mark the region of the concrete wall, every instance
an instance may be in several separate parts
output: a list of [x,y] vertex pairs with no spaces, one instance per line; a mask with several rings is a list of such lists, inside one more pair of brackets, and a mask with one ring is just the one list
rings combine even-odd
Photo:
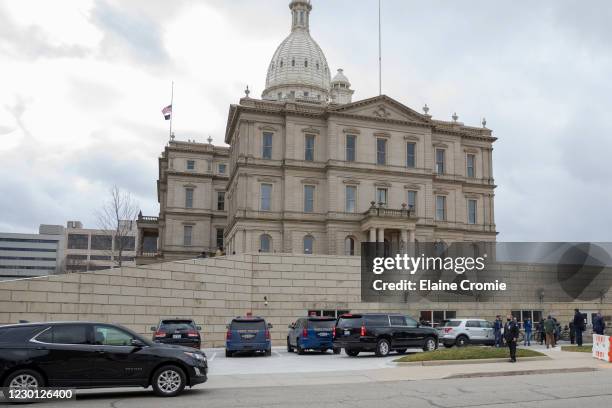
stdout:
[[[466,316],[493,318],[496,314],[518,309],[535,309],[552,312],[564,322],[568,322],[575,306],[585,310],[601,310],[605,316],[612,314],[612,304],[596,303],[519,304],[511,303],[433,303],[429,302],[388,304],[360,302],[360,258],[339,256],[265,255],[244,254],[217,258],[200,259],[82,273],[0,282],[0,324],[16,323],[21,319],[32,321],[83,320],[120,323],[150,337],[149,326],[156,324],[161,317],[193,317],[202,327],[206,347],[223,345],[225,326],[232,317],[252,311],[254,315],[261,315],[274,325],[272,336],[275,345],[283,345],[289,323],[313,309],[323,310],[328,309],[359,311],[402,311],[418,318],[420,310],[456,310],[459,317]],[[268,297],[268,305],[264,305],[264,296]]]

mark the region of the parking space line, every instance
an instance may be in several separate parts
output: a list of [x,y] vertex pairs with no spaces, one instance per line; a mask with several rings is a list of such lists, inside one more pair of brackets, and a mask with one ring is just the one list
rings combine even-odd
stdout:
[[217,352],[214,352],[213,354],[208,361],[211,362],[214,360],[217,354]]
[[281,353],[275,350],[272,350],[273,352],[274,353],[280,357],[282,357]]

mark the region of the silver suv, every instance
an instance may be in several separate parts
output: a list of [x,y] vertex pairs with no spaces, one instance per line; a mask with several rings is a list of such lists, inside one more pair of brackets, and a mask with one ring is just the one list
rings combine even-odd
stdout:
[[469,344],[476,344],[495,345],[495,339],[493,329],[493,325],[489,322],[483,319],[466,318],[460,319],[452,319],[447,321],[441,326],[437,328],[440,340],[445,347],[449,348],[455,345],[459,347],[465,346]]

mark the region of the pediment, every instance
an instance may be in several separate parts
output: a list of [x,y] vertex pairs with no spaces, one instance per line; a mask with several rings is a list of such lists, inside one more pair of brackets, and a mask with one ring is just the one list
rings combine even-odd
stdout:
[[336,106],[330,109],[330,113],[338,112],[339,113],[376,119],[385,120],[391,120],[425,124],[429,122],[430,117],[416,111],[385,95],[376,97],[343,105]]

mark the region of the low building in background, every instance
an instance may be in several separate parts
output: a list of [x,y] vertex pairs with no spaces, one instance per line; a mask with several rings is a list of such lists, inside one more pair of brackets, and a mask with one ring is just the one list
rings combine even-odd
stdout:
[[64,254],[65,239],[63,226],[57,225],[40,225],[39,234],[4,233],[0,233],[0,280],[7,280],[61,273]]
[[[119,265],[119,239],[113,231],[107,231],[100,229],[84,228],[80,221],[68,221],[65,231],[65,250],[62,270],[66,272],[87,271],[92,271],[111,268]],[[126,266],[135,265],[135,250],[137,235],[136,221],[127,220],[122,222],[129,223],[129,234],[123,237],[123,243],[121,257],[121,265]]]

